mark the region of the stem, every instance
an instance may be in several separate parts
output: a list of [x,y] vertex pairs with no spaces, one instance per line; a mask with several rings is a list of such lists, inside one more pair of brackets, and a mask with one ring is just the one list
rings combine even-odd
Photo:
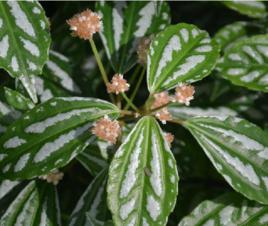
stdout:
[[126,96],[124,92],[121,92],[121,94],[126,101],[128,105],[129,103],[130,107],[133,107],[131,108],[137,112],[139,112],[138,108],[134,105],[130,99]]
[[[136,95],[139,88],[144,77],[145,71],[145,69],[143,69],[141,74],[135,87],[133,93],[132,93],[130,98],[131,102],[133,101]],[[124,110],[127,110],[129,107],[129,103],[127,103],[127,104],[124,108]]]
[[107,86],[107,85],[109,82],[108,78],[103,65],[101,61],[101,59],[95,44],[93,39],[89,39],[90,44],[95,57],[100,71],[104,82],[106,86]]
[[[106,73],[103,65],[99,54],[94,41],[93,39],[89,39],[90,44],[94,55],[98,65],[101,75],[106,87],[107,87],[107,86],[109,82],[108,77]],[[113,103],[115,103],[115,100],[112,94],[109,94],[110,97]]]
[[133,116],[136,114],[132,111],[122,110],[120,111],[121,115],[125,116],[126,115]]
[[149,112],[152,113],[166,107],[171,103],[167,103],[167,104],[161,106],[153,109]]

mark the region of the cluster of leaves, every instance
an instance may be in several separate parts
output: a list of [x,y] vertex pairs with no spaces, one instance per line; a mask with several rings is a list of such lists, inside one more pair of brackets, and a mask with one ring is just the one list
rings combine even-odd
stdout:
[[[185,226],[204,225],[268,225],[268,146],[266,94],[268,90],[268,41],[265,4],[259,1],[245,2],[233,1],[216,4],[227,7],[251,18],[244,21],[236,21],[223,27],[212,37],[205,31],[192,24],[185,23],[171,24],[171,10],[168,2],[96,2],[95,9],[102,17],[102,29],[99,34],[102,48],[100,55],[103,62],[107,62],[105,70],[108,74],[121,73],[130,83],[135,104],[143,106],[149,96],[144,108],[140,107],[138,117],[131,117],[133,112],[127,110],[129,103],[122,109],[120,95],[117,104],[109,103],[95,59],[83,42],[70,36],[66,24],[61,24],[53,30],[54,20],[51,21],[52,33],[45,12],[38,2],[14,2],[0,2],[0,68],[13,78],[3,77],[0,91],[0,226],[26,225],[92,225],[96,226],[111,225],[181,225]],[[171,91],[181,83],[186,84],[195,83],[197,92],[192,106],[188,107],[175,103],[166,106],[174,119],[164,127],[155,119],[154,112],[147,108],[156,92]],[[112,146],[92,134],[89,129],[103,116],[120,120],[124,132],[118,142]],[[55,187],[39,178],[59,169],[65,173],[64,186]],[[145,37],[152,39],[147,54],[147,64],[140,64],[137,60],[137,47],[140,40]],[[57,12],[55,18],[72,16],[75,3],[65,3],[65,7]],[[171,148],[165,139],[165,130],[176,135]],[[70,215],[69,201],[73,209]],[[142,78],[146,70],[146,79]]]

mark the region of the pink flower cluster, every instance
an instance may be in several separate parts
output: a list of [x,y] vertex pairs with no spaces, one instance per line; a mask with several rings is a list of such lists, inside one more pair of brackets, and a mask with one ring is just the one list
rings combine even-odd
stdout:
[[107,88],[107,92],[110,93],[114,93],[118,95],[119,93],[128,91],[130,85],[129,85],[125,79],[124,79],[122,74],[115,74],[112,79],[111,82],[112,83],[108,83]]
[[121,134],[121,128],[118,121],[115,120],[113,121],[106,116],[105,117],[97,121],[91,131],[94,134],[99,138],[103,140],[107,141],[112,144],[115,144],[119,135]]
[[78,14],[74,15],[71,19],[67,20],[67,22],[70,26],[70,28],[72,31],[72,35],[80,38],[86,40],[91,39],[94,33],[99,32],[101,28],[101,20],[100,16],[96,13],[92,12],[92,11],[88,9]]

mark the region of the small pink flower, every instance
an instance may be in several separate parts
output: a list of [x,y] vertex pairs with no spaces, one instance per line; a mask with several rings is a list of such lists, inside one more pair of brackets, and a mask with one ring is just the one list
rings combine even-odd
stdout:
[[115,144],[118,137],[121,133],[121,129],[118,121],[114,120],[115,121],[110,120],[106,115],[105,117],[97,121],[92,129],[92,133],[96,135],[99,138],[103,140],[107,141],[112,144]]
[[151,107],[153,109],[163,106],[167,104],[171,101],[171,97],[169,95],[167,91],[165,91],[160,93],[154,94],[154,101]]
[[116,93],[117,95],[122,92],[128,91],[130,85],[129,85],[125,79],[124,79],[122,74],[115,74],[112,79],[111,83],[108,83],[107,88],[107,92],[110,93]]
[[171,133],[165,133],[165,138],[169,145],[170,147],[171,145],[171,144],[174,140],[174,135]]
[[59,169],[58,171],[57,169],[53,171],[46,175],[41,176],[38,178],[45,180],[49,183],[53,183],[51,184],[56,185],[60,182],[59,181],[63,179],[64,173],[59,171]]
[[183,84],[177,87],[176,88],[175,99],[180,103],[182,103],[188,106],[190,103],[190,101],[194,99],[194,96],[193,96],[195,92],[195,90],[194,86],[190,85],[185,85]]
[[166,124],[167,121],[171,121],[172,120],[172,116],[169,112],[167,108],[164,108],[162,109],[155,114],[156,117],[164,124]]
[[74,15],[71,19],[67,20],[67,22],[70,26],[70,28],[73,32],[72,33],[73,36],[76,36],[82,39],[87,40],[92,38],[93,34],[100,31],[101,25],[101,20],[100,16],[96,13],[92,12],[92,11],[88,9],[78,14]]

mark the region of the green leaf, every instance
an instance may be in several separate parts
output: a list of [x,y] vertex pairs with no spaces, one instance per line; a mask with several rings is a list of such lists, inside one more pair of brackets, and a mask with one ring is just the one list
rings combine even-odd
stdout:
[[15,187],[21,182],[18,181],[2,180],[0,183],[0,200],[7,194]]
[[80,88],[78,86],[73,80],[71,76],[72,72],[72,69],[70,64],[70,60],[63,55],[58,52],[52,51],[51,52],[50,50],[49,59],[46,63],[43,70],[42,76],[48,80],[55,83],[56,84],[67,91],[71,92],[72,93],[80,94],[81,92]]
[[35,85],[36,91],[41,103],[42,103],[54,97],[63,97],[70,96],[70,94],[60,86],[54,82],[42,76],[35,76]]
[[11,226],[18,225],[22,226],[37,225],[60,226],[60,213],[58,201],[58,197],[57,192],[55,187],[44,182],[38,182],[32,181],[25,187],[10,205],[2,217],[0,221],[0,226]]
[[177,104],[172,104],[168,106],[168,109],[169,111],[172,115],[173,119],[178,119],[178,120],[182,119],[186,119],[191,118],[197,116],[223,116],[221,117],[228,116],[235,116],[238,114],[230,108],[226,107],[209,108],[191,107],[180,106],[182,105],[175,103]]
[[33,101],[37,103],[36,91],[34,85],[34,75],[40,74],[43,66],[48,58],[48,51],[50,44],[50,36],[48,30],[49,25],[45,13],[40,4],[36,1],[31,2],[8,1],[4,2],[0,2],[0,68],[4,68],[11,76],[19,79],[26,89]]
[[79,154],[76,158],[90,173],[91,175],[95,176],[104,168],[108,166],[107,160],[103,158],[101,154],[100,149],[98,146],[93,144],[94,145],[89,145],[83,152]]
[[0,153],[2,157],[0,164],[1,176],[7,178],[13,179],[22,178],[31,178],[36,176],[43,175],[54,169],[64,166],[80,153],[93,139],[89,130],[93,122],[105,115],[109,115],[112,119],[118,117],[119,110],[113,105],[105,101],[92,98],[72,97],[68,98],[54,98],[36,107],[25,114],[7,129],[5,133],[0,139]]
[[[89,214],[94,221],[99,221],[101,222],[106,220],[106,215],[108,211],[106,201],[106,195],[107,173],[108,171],[106,167],[98,174],[90,184],[79,200],[70,217],[70,221],[68,225],[71,226],[82,226],[86,225],[87,218],[85,214]],[[100,224],[94,224],[96,225],[91,225],[93,226],[97,226]]]
[[256,29],[252,23],[242,21],[238,21],[231,24],[229,24],[223,27],[215,34],[214,38],[219,45],[220,45],[222,50],[226,51],[227,50],[232,46],[233,46],[234,42],[240,39],[247,37],[251,30],[252,30]]
[[[16,120],[21,116],[21,112],[20,112],[16,110],[5,102],[1,100],[0,101],[0,136],[3,133],[5,133],[7,128],[10,124]],[[1,157],[0,159],[1,161]]]
[[228,7],[244,15],[246,15],[253,18],[262,18],[266,16],[267,15],[266,10],[265,4],[263,2],[256,0],[258,1],[251,0],[253,1],[237,1],[234,0],[230,1],[224,1],[223,3]]
[[220,71],[220,75],[224,78],[230,80],[233,84],[246,87],[246,88],[259,91],[268,92],[268,56],[267,52],[268,48],[268,35],[257,35],[242,40],[237,42],[232,48],[225,52],[223,61],[218,65]]
[[5,88],[5,96],[8,103],[16,109],[25,111],[26,110],[32,109],[35,106],[30,99],[26,97],[17,91],[10,89],[6,87]]
[[245,120],[239,118],[214,116],[215,117],[198,117],[187,120],[184,125],[188,128],[201,146],[219,173],[223,175],[224,179],[237,191],[241,193],[245,196],[258,202],[268,204],[268,134],[255,125]]
[[103,29],[100,33],[100,35],[108,57],[115,71],[123,74],[129,70],[137,61],[136,48],[140,38],[157,32],[164,29],[170,23],[169,7],[167,3],[163,2],[147,2],[138,1],[134,2],[97,2],[96,7],[97,11],[102,17]]
[[90,213],[86,213],[87,220],[87,224],[85,225],[90,226],[114,226],[113,222],[112,221],[112,220],[107,221],[103,222],[105,221],[100,221],[93,218]]
[[176,198],[178,191],[178,182],[179,178],[177,173],[176,162],[165,139],[163,132],[154,118],[148,116],[141,119],[132,130],[115,154],[109,169],[108,188],[108,205],[113,215],[113,221],[115,225],[166,225],[168,215],[170,214],[174,207],[176,202]]
[[230,225],[239,226],[266,226],[268,223],[268,207],[257,204],[259,203],[254,202],[244,199],[236,193],[228,193],[221,196],[214,200],[210,201],[211,200],[204,201],[200,204],[186,217],[182,219],[183,220],[177,226],[211,225],[218,226]]
[[182,23],[170,26],[156,36],[150,46],[148,58],[147,73],[147,84],[150,92],[153,93],[174,88],[180,83],[191,83],[202,79],[209,74],[215,65],[219,54],[219,50],[218,46],[214,40],[211,40],[207,32],[199,29],[195,26],[189,24]]

